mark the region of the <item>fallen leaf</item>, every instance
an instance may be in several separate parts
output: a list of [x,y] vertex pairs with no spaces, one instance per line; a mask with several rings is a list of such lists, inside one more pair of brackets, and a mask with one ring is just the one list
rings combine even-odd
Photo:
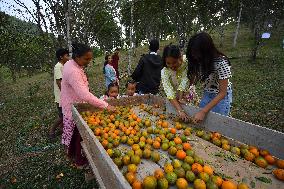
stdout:
[[12,177],[10,181],[13,185],[14,184],[17,182],[17,179],[14,177]]
[[64,175],[65,174],[61,173],[57,175],[56,178],[57,179],[61,179]]

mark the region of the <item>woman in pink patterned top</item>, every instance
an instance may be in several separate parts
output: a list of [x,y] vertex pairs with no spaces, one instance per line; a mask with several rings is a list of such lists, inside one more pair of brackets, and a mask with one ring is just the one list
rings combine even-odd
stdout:
[[73,51],[72,60],[68,61],[64,66],[63,70],[63,74],[61,88],[61,104],[63,112],[63,126],[62,143],[68,148],[67,153],[69,157],[75,161],[75,166],[81,166],[87,163],[86,158],[82,156],[81,147],[80,141],[82,140],[72,116],[71,108],[73,103],[86,102],[94,106],[112,111],[116,109],[104,101],[99,99],[91,93],[90,94],[88,80],[83,68],[85,66],[92,60],[93,56],[91,48],[86,45],[82,44],[73,44]]

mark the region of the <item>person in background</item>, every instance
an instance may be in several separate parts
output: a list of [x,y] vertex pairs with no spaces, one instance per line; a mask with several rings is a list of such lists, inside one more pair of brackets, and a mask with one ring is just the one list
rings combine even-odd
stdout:
[[116,48],[113,55],[112,56],[112,65],[116,72],[116,76],[119,81],[119,71],[118,67],[119,63],[119,53],[120,49],[118,48]]
[[116,76],[116,72],[113,66],[112,65],[112,57],[111,55],[107,55],[106,54],[105,59],[104,65],[103,72],[105,76],[105,85],[107,89],[109,85],[109,84],[114,83],[118,83],[118,78]]
[[84,67],[90,63],[93,57],[92,51],[90,47],[84,44],[77,43],[72,45],[72,60],[69,60],[64,66],[63,71],[63,75],[61,85],[61,102],[63,113],[63,125],[62,144],[65,144],[67,154],[70,159],[74,161],[76,167],[80,169],[87,163],[87,159],[82,155],[82,150],[81,143],[82,139],[73,119],[71,110],[74,103],[80,103],[85,102],[90,104],[96,107],[110,111],[115,111],[115,108],[104,101],[99,99],[95,96],[89,91],[89,84],[86,75],[84,71]]
[[232,100],[232,85],[229,79],[232,75],[230,62],[226,56],[216,48],[210,35],[204,32],[195,35],[190,38],[189,41],[186,54],[188,61],[188,76],[190,80],[190,83],[195,83],[199,81],[203,82],[203,96],[199,105],[202,109],[194,115],[194,119],[197,123],[203,121],[207,113],[211,111],[218,113],[225,116],[229,116]]
[[61,48],[56,51],[56,56],[58,61],[56,65],[54,67],[54,92],[55,102],[57,107],[58,113],[58,117],[51,128],[49,132],[49,137],[50,139],[54,139],[55,137],[55,131],[58,127],[59,128],[62,130],[63,126],[63,119],[62,108],[60,104],[60,95],[62,76],[63,66],[70,58],[68,50],[63,48]]
[[187,77],[187,65],[183,60],[183,58],[180,50],[178,46],[174,45],[169,45],[164,48],[162,60],[163,60],[163,64],[164,68],[161,71],[161,75],[162,85],[167,98],[170,102],[175,108],[177,112],[180,119],[186,122],[190,119],[183,109],[180,103],[184,100],[189,85],[189,81]]
[[138,94],[136,92],[136,87],[137,83],[135,81],[131,80],[127,82],[125,86],[126,88],[126,94],[122,96],[124,97],[137,96]]
[[103,100],[112,99],[118,99],[119,97],[119,87],[117,83],[110,83],[105,94],[106,95],[104,95],[99,98]]
[[159,49],[159,41],[155,39],[154,39],[150,41],[149,50],[150,50],[149,54],[143,55],[140,59],[138,64],[135,70],[131,76],[133,80],[137,82],[137,91],[141,94],[148,94],[150,93],[155,95],[159,92],[159,88],[161,79],[161,71],[163,67],[161,56],[156,53]]

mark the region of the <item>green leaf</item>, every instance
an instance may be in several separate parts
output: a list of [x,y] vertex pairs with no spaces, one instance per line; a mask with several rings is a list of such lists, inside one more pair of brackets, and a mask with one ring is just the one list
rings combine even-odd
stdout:
[[255,177],[256,179],[262,182],[271,184],[272,182],[273,181],[269,178],[265,177]]
[[251,180],[250,185],[252,188],[255,188],[255,183],[256,182],[252,181]]

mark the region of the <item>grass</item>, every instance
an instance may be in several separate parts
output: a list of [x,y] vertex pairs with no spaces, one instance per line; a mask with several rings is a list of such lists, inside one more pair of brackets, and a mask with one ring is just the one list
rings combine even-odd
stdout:
[[[57,137],[55,142],[49,142],[46,136],[50,127],[57,115],[53,97],[53,86],[52,75],[45,73],[41,73],[29,78],[27,77],[19,78],[16,84],[6,78],[8,74],[1,78],[0,107],[0,188],[97,188],[96,182],[86,183],[84,179],[84,172],[74,169],[64,156],[63,147],[60,143],[60,136]],[[256,62],[252,62],[249,58],[252,40],[249,30],[242,28],[239,38],[237,48],[232,49],[232,28],[227,28],[223,48],[220,49],[227,55],[235,58],[231,60],[233,72],[233,76],[232,81],[234,89],[234,99],[232,112],[232,116],[239,119],[257,124],[280,131],[284,131],[284,123],[283,119],[284,115],[284,92],[283,81],[284,59],[281,44],[283,33],[280,33],[276,36],[272,35],[271,41],[266,42],[265,46],[261,48]],[[102,65],[104,57],[95,58],[94,64],[87,69],[91,91],[98,96],[104,94],[104,77],[102,73]],[[120,72],[126,72],[127,62],[127,52],[121,52],[120,68]],[[133,58],[135,63],[132,67],[134,68],[142,54],[147,52],[147,46],[136,48],[136,56]],[[121,93],[124,92],[125,77],[122,81]],[[215,42],[218,44],[219,39],[217,34],[213,34]],[[62,172],[64,176],[59,179],[55,177]],[[166,41],[161,43],[163,47],[170,42]]]

